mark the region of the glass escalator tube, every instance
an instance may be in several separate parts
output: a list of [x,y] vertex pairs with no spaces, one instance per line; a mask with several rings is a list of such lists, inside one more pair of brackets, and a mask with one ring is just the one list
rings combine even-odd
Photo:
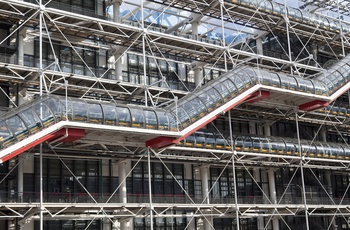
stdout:
[[59,122],[62,118],[62,108],[60,107],[60,103],[57,97],[48,97],[43,100],[33,105],[33,109],[36,114],[41,121],[43,126],[47,127],[54,123]]
[[129,108],[124,106],[118,106],[120,105],[116,106],[115,107],[117,116],[116,119],[116,124],[119,126],[131,127],[132,121],[131,113]]
[[180,107],[182,107],[185,112],[186,110],[186,112],[190,118],[190,123],[192,123],[199,119],[200,112],[197,109],[192,103],[192,100],[195,98],[193,97],[194,98],[188,97],[189,101],[188,101],[184,104]]
[[145,128],[148,129],[159,129],[157,116],[155,111],[154,110],[144,109],[145,121]]
[[195,147],[204,148],[206,144],[206,140],[205,133],[201,132],[195,132],[194,137],[195,135]]
[[251,137],[249,136],[241,136],[243,139],[243,148],[242,146],[243,151],[248,152],[252,152],[253,146],[253,141]]
[[60,104],[59,107],[62,108],[62,120],[67,120],[72,121],[73,119],[73,104],[71,98],[67,98],[61,97],[59,103]]
[[5,148],[13,143],[15,140],[13,132],[9,127],[5,121],[1,120],[0,121],[0,143],[1,148]]
[[21,140],[25,138],[29,133],[28,127],[25,124],[20,117],[16,114],[9,117],[4,120],[7,124],[14,135],[14,138],[16,142]]
[[185,138],[184,143],[185,146],[188,147],[192,147],[196,146],[196,135],[194,134],[191,135]]
[[116,125],[117,123],[117,110],[115,106],[115,105],[107,103],[101,103],[103,114],[103,124],[108,125]]
[[215,148],[218,149],[226,150],[229,145],[224,137],[219,133],[216,133],[214,134],[215,138]]
[[103,124],[103,115],[102,108],[100,103],[96,102],[87,101],[88,109],[88,119],[89,123],[102,124]]
[[251,138],[252,140],[252,152],[256,152],[258,153],[265,152],[262,149],[262,141],[261,139],[263,138],[257,137],[253,137]]
[[[43,126],[43,125],[37,114],[32,110],[32,107],[30,107],[18,112],[18,115],[24,123],[28,129],[29,133],[32,134],[42,130]],[[44,113],[44,106],[43,104],[42,113]],[[43,116],[46,114],[42,114]]]
[[169,119],[168,115],[165,111],[161,110],[155,110],[156,115],[157,117],[158,125],[158,129],[161,130],[170,130]]
[[83,122],[87,122],[88,120],[88,111],[87,104],[85,100],[73,98],[72,100],[73,108],[73,121]]
[[166,113],[168,114],[169,122],[169,130],[172,131],[178,131],[183,129],[181,122],[176,117],[174,113],[170,112]]
[[179,122],[180,124],[181,122],[182,128],[184,128],[188,127],[191,123],[191,119],[185,110],[181,107],[180,106],[177,110],[177,115]]
[[205,136],[206,142],[205,147],[210,149],[214,149],[215,147],[215,143],[216,143],[214,134],[212,133],[206,133]]
[[196,107],[196,109],[198,113],[197,117],[199,118],[197,119],[204,117],[206,113],[208,110],[205,104],[201,101],[199,97],[195,97],[191,100],[191,104],[192,104],[195,109]]
[[[134,127],[141,128],[145,128],[145,117],[144,112],[141,108],[133,107],[129,106],[129,108],[131,116],[131,126]],[[120,125],[120,120],[119,123]],[[119,115],[119,113],[117,114]],[[119,118],[119,116],[117,117]]]

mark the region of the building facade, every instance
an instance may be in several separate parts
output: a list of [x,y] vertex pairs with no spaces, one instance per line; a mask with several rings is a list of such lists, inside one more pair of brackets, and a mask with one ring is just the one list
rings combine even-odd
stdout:
[[176,229],[221,230],[350,229],[350,170],[349,100],[350,76],[350,30],[348,1],[292,1],[250,0],[200,1],[140,0],[0,0],[0,229],[26,230],[53,229],[136,229]]

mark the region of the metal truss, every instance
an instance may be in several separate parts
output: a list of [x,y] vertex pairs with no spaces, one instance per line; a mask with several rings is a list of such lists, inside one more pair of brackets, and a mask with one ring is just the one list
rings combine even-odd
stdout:
[[[40,58],[41,66],[31,67],[23,65],[20,55],[0,57],[0,81],[19,87],[25,92],[36,93],[54,93],[74,95],[79,97],[112,101],[140,102],[147,106],[160,106],[187,94],[191,90],[174,90],[168,84],[159,65],[156,67],[161,75],[159,82],[147,84],[145,67],[143,67],[143,83],[135,84],[107,76],[123,55],[134,54],[142,58],[144,64],[148,58],[181,64],[192,70],[201,69],[218,70],[224,72],[240,65],[247,65],[278,72],[284,72],[307,78],[311,78],[324,70],[323,63],[319,62],[310,49],[311,45],[318,44],[328,59],[337,59],[350,51],[349,34],[329,30],[320,26],[316,28],[304,23],[285,16],[270,14],[258,8],[238,4],[233,1],[157,1],[126,1],[122,4],[130,12],[119,19],[108,20],[61,10],[48,5],[12,0],[0,0],[0,19],[13,24],[11,33],[0,42],[0,46],[8,43],[16,34],[24,31],[27,39],[47,40],[55,57],[44,67]],[[348,173],[350,161],[329,159],[313,158],[302,156],[287,156],[220,150],[186,148],[175,146],[160,150],[146,148],[141,144],[144,133],[122,134],[117,130],[109,130],[99,131],[91,128],[87,137],[72,144],[48,145],[49,149],[39,149],[42,157],[54,157],[60,160],[87,194],[85,202],[79,202],[79,196],[53,203],[41,201],[27,202],[3,202],[0,211],[0,219],[19,219],[19,224],[23,225],[28,221],[34,219],[46,220],[79,219],[92,220],[106,218],[112,223],[124,221],[137,217],[147,218],[154,217],[204,218],[210,223],[210,218],[247,218],[264,217],[267,221],[263,229],[267,229],[274,219],[279,218],[289,230],[289,223],[284,221],[284,216],[303,216],[307,222],[312,216],[331,217],[330,226],[334,223],[335,216],[339,216],[347,220],[349,213],[349,206],[343,199],[335,200],[325,186],[319,181],[319,186],[328,199],[319,204],[306,194],[304,178],[301,185],[303,193],[300,202],[288,203],[287,188],[281,197],[271,197],[251,172],[251,168],[274,170],[279,167],[287,167],[296,169],[291,181],[297,172],[310,172],[316,180],[315,169],[336,171],[340,173]],[[137,163],[159,161],[166,167],[166,162],[190,162],[197,165],[218,166],[223,170],[230,169],[234,172],[238,169],[245,170],[264,195],[252,203],[245,203],[236,195],[228,204],[208,198],[216,182],[199,201],[190,196],[185,188],[179,183],[185,196],[182,200],[165,203],[158,202],[152,193],[142,197],[141,201],[116,202],[113,197],[125,181],[121,181],[112,195],[100,202],[80,183],[78,178],[64,162],[77,149],[81,153],[73,157],[117,159],[119,160],[134,159]],[[347,117],[316,111],[309,113],[295,111],[296,106],[285,99],[278,98],[270,101],[242,105],[234,110],[238,117],[248,120],[252,118],[266,122],[279,119],[295,121],[298,127],[298,122],[303,121],[329,127],[341,134],[348,131],[349,122]],[[118,55],[98,77],[78,51],[79,45]],[[52,47],[55,42],[67,44],[88,71],[86,75],[66,72]],[[272,50],[262,51],[248,43],[258,40],[263,44],[269,39],[276,39],[278,54]],[[179,22],[166,26],[158,26],[152,19],[168,15],[176,16]],[[323,1],[314,1],[314,3],[348,16],[348,10],[341,11]],[[221,38],[210,39],[208,34],[214,31],[223,34]],[[297,50],[290,46],[292,38],[301,48]],[[194,27],[196,23],[201,26],[201,31],[196,33]],[[12,88],[8,97],[18,96]],[[236,34],[234,39],[228,40],[228,34]],[[177,76],[179,81],[185,86],[181,76]],[[187,214],[173,214],[184,210]],[[33,150],[28,153],[29,157],[34,154]],[[165,87],[157,86],[160,81]],[[111,133],[120,136],[112,138]],[[185,11],[182,16],[177,11]],[[23,163],[24,157],[18,163]],[[127,174],[131,174],[133,167]],[[142,16],[136,17],[139,12]]]

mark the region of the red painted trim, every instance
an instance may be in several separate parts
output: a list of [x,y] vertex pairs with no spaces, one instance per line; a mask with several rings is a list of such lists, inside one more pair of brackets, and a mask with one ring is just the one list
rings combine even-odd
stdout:
[[[217,118],[219,116],[220,116],[219,114],[214,116],[205,122],[202,123],[197,126],[184,135],[177,139],[176,138],[172,138],[160,136],[150,140],[145,143],[147,147],[157,148],[161,148],[169,146],[175,144],[184,139]],[[226,112],[246,101],[250,102],[248,103],[253,103],[264,99],[269,97],[271,92],[267,91],[257,91],[245,97],[233,104],[225,110],[222,112]]]
[[[23,146],[17,149],[11,153],[7,155],[0,159],[4,162],[11,159],[16,156],[43,142],[47,141],[51,141],[59,138],[64,136],[66,133],[66,129],[64,128],[52,133],[48,134],[42,137],[37,139],[31,143],[25,146]],[[62,142],[72,142],[81,138],[85,136],[85,130],[81,129],[68,128],[68,136],[61,140],[58,141]]]
[[254,103],[265,99],[270,97],[270,92],[268,91],[260,90],[262,91],[257,91],[253,93],[250,97],[251,98],[249,98],[245,101],[249,103]]
[[310,111],[315,110],[320,108],[325,107],[329,105],[329,102],[318,100],[313,100],[315,101],[311,101],[298,106],[300,110],[306,111]]
[[160,136],[153,139],[146,141],[146,147],[159,148],[161,148],[169,146],[178,143],[173,141],[176,141],[176,139],[177,138],[171,137]]

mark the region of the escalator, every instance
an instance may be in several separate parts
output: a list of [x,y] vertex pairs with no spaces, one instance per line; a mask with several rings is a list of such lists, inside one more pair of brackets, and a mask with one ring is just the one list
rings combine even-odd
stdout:
[[268,98],[270,94],[279,95],[289,95],[296,99],[295,103],[299,105],[299,109],[309,111],[326,106],[350,88],[350,56],[347,56],[332,67],[312,80],[308,80],[284,74],[278,74],[259,69],[247,67],[241,67],[231,71],[212,81],[163,109],[124,105],[72,98],[68,98],[50,95],[40,98],[28,104],[16,108],[1,116],[0,125],[0,158],[3,162],[44,141],[49,141],[59,138],[60,141],[73,141],[83,137],[87,128],[104,129],[108,126],[118,127],[121,132],[132,132],[136,130],[143,130],[143,133],[151,132],[154,137],[145,141],[145,145],[154,148],[162,148],[177,143],[187,137],[224,113],[244,102],[254,102]]

